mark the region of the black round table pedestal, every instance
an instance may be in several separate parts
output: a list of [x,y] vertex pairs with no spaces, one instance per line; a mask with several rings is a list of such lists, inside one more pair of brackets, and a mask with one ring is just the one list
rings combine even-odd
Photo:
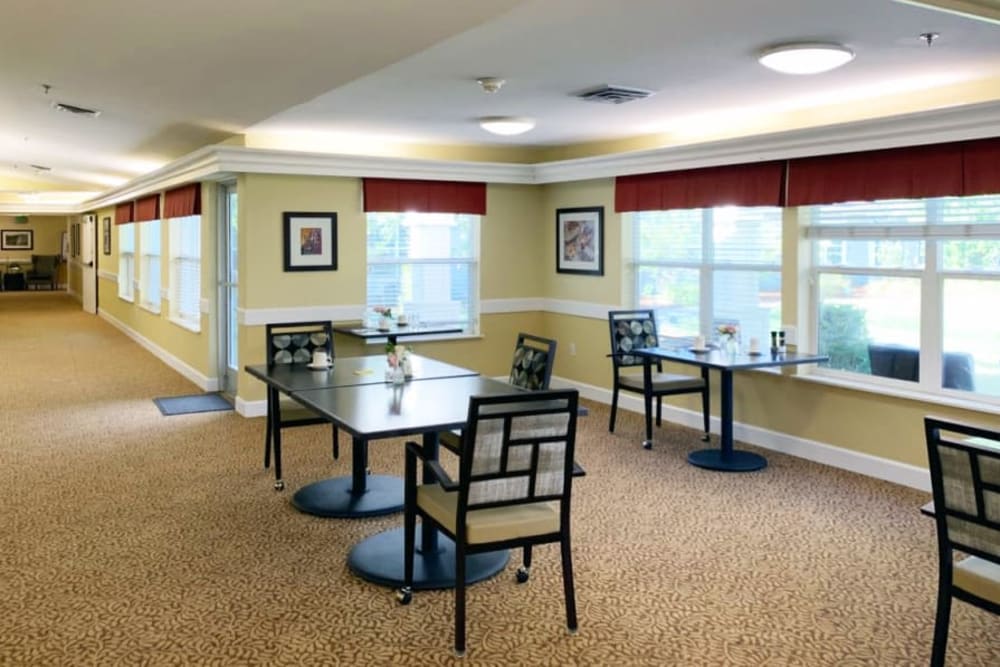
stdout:
[[[365,580],[381,585],[396,588],[403,586],[404,550],[404,529],[398,528],[377,534],[365,539],[356,545],[349,554],[348,565],[353,572]],[[432,554],[421,552],[421,528],[418,523],[417,529],[413,589],[418,590],[454,588],[455,582],[455,547],[451,539],[443,535],[438,535],[438,549]],[[466,562],[466,583],[469,584],[492,577],[505,567],[509,559],[509,550],[502,550],[467,556]]]
[[360,494],[355,494],[352,489],[352,478],[348,476],[329,479],[313,483],[299,489],[292,498],[292,504],[302,512],[322,517],[353,518],[384,515],[402,511],[404,504],[403,480],[398,477],[383,475],[370,475],[365,478],[366,482],[366,490]]
[[767,466],[767,460],[762,456],[751,452],[735,450],[725,455],[721,449],[704,449],[688,453],[688,462],[695,466],[713,470],[733,472],[747,472],[761,469]]

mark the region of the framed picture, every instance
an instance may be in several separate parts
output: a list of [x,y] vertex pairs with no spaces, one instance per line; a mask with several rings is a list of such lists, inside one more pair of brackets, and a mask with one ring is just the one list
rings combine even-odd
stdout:
[[33,230],[10,229],[0,230],[0,249],[5,250],[33,250]]
[[103,255],[111,255],[111,217],[105,217],[102,222],[103,244]]
[[332,212],[284,212],[283,217],[284,247],[284,271],[337,270],[337,214]]
[[575,208],[556,209],[556,268],[558,273],[563,273],[601,276],[604,272],[603,255],[603,207],[583,207]]

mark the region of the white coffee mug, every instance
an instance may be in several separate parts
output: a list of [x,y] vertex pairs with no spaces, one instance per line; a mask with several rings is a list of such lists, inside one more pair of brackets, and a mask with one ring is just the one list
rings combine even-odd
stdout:
[[700,335],[699,335],[694,338],[694,347],[698,349],[705,349],[705,337]]
[[330,361],[325,349],[314,349],[312,356],[312,366],[330,366]]
[[408,320],[407,315],[403,314],[401,314],[397,316],[397,324],[401,326],[407,324]]
[[759,338],[755,337],[751,337],[749,343],[749,351],[755,353],[760,352],[760,342]]

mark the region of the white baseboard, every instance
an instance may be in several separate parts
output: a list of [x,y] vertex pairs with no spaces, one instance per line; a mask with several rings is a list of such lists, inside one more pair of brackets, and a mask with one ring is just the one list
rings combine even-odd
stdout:
[[[773,451],[783,453],[927,492],[931,491],[929,474],[926,469],[892,460],[793,436],[787,434],[736,422],[734,426],[734,439]],[[578,389],[581,397],[610,405],[612,392],[605,388],[571,381],[553,376],[551,386]],[[664,419],[698,430],[702,429],[702,416],[700,412],[680,408],[664,403],[663,412]],[[637,395],[620,393],[619,398],[619,408],[638,413],[643,413],[642,400]],[[719,418],[713,416],[710,421],[711,432],[718,434],[721,430]]]
[[219,387],[218,378],[211,378],[203,374],[132,329],[119,320],[109,315],[106,311],[100,310],[98,314],[103,319],[118,329],[173,369],[194,383],[204,391],[218,391]]
[[234,407],[237,413],[247,418],[264,417],[267,413],[267,403],[266,399],[247,401],[237,396]]

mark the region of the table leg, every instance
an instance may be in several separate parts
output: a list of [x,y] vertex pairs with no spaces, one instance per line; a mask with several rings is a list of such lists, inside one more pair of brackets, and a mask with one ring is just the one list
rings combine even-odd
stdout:
[[312,483],[296,491],[292,499],[293,505],[302,512],[322,517],[355,518],[388,514],[401,511],[404,506],[403,480],[398,477],[383,475],[371,475],[367,474],[368,460],[368,440],[355,436],[352,441],[352,476],[339,477]]
[[270,387],[268,391],[268,408],[271,418],[271,443],[273,456],[275,476],[274,489],[279,491],[284,489],[284,483],[282,477],[281,448],[281,425],[280,394],[276,388]]
[[652,435],[652,403],[653,399],[652,390],[652,360],[648,357],[643,357],[644,399],[645,439],[642,444],[643,448],[647,449],[651,449],[653,444]]
[[[363,540],[351,550],[348,561],[349,568],[363,579],[381,585],[398,588],[404,585],[404,528],[397,528],[377,534]],[[456,559],[454,542],[447,536],[441,534],[428,522],[422,522],[416,540],[413,588],[418,590],[454,588],[456,579]],[[506,566],[509,558],[508,549],[467,556],[465,581],[469,584],[492,577]],[[436,432],[423,435],[423,448],[429,458],[437,459],[439,448]],[[425,467],[423,483],[433,483],[433,476]]]
[[720,410],[721,432],[719,449],[705,449],[692,452],[688,455],[688,461],[693,465],[708,469],[733,472],[743,472],[757,470],[767,466],[766,458],[751,452],[734,450],[733,441],[733,371],[721,368],[720,396],[721,402]]

